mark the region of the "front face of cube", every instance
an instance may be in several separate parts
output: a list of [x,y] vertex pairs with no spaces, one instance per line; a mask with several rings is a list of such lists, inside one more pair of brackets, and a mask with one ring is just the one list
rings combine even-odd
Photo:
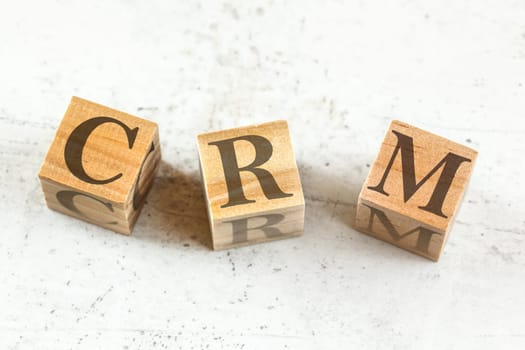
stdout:
[[74,97],[60,125],[40,171],[39,176],[48,206],[53,209],[78,218],[110,229],[114,231],[129,234],[141,208],[145,194],[151,183],[160,159],[160,146],[158,142],[158,132],[156,124],[79,98]]
[[474,150],[401,122],[393,121],[387,133],[378,156],[371,169],[369,175],[360,195],[357,211],[356,228],[391,243],[433,260],[438,259],[469,179],[477,154]]
[[279,121],[254,126],[220,131],[199,135],[198,140],[201,169],[208,207],[214,249],[221,249],[300,235],[304,226],[304,201],[301,184],[286,121]]
[[432,260],[437,261],[441,253],[446,237],[446,233],[437,230],[409,217],[388,209],[367,202],[359,201],[357,206],[356,215],[356,228],[365,233],[409,251]]

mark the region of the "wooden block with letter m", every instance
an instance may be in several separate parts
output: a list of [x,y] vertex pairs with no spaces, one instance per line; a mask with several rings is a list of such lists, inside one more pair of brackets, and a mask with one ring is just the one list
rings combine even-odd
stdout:
[[393,120],[386,135],[377,158],[372,167],[359,196],[356,218],[356,228],[363,232],[435,261],[439,259],[456,213],[459,207],[477,156],[477,152],[467,147],[401,122]]
[[104,227],[120,233],[130,234],[144,202],[147,193],[151,185],[161,157],[157,124],[77,97],[73,97],[58,129],[39,173],[40,180],[47,204],[50,208],[66,214]]
[[304,225],[304,199],[298,171],[286,121],[276,121],[268,123],[202,134],[198,136],[198,143],[200,162],[214,249],[222,249],[295,236],[302,234]]

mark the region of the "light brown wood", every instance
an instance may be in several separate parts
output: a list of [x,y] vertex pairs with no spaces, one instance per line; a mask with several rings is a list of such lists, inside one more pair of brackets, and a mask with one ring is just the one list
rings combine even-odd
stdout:
[[438,260],[469,180],[477,156],[477,152],[467,147],[399,121],[393,121],[388,130],[377,157],[359,196],[356,218],[356,229],[433,260]]
[[161,155],[157,124],[77,97],[73,97],[56,133],[39,173],[43,191],[49,208],[121,233],[130,234],[143,205],[146,194],[151,186],[160,161]]
[[201,169],[214,249],[223,249],[301,235],[304,227],[304,199],[298,171],[286,121],[276,121],[268,123],[202,134],[197,137]]

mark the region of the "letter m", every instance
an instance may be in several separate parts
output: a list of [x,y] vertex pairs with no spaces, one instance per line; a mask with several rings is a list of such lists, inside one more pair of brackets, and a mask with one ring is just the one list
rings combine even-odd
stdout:
[[418,226],[404,233],[399,233],[398,231],[384,212],[376,208],[375,208],[362,203],[360,204],[370,209],[370,214],[368,222],[367,230],[371,233],[375,234],[373,229],[374,219],[376,217],[393,241],[397,242],[411,235],[419,232],[415,248],[418,251],[429,255],[429,248],[433,234],[442,235],[439,233],[433,231],[422,226]]
[[397,138],[397,143],[389,162],[379,183],[375,186],[369,186],[368,189],[381,193],[389,197],[389,195],[384,188],[387,179],[395,159],[400,152],[401,154],[402,179],[404,198],[405,204],[439,169],[443,169],[428,202],[425,206],[419,206],[420,209],[427,211],[444,218],[448,218],[442,211],[443,204],[459,166],[464,162],[471,162],[471,160],[450,152],[440,161],[435,165],[433,169],[418,182],[416,180],[413,138],[392,129]]

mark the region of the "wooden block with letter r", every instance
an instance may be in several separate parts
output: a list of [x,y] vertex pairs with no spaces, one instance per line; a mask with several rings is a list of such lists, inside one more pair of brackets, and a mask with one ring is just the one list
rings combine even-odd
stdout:
[[66,214],[124,234],[130,234],[144,202],[147,193],[152,184],[161,156],[157,124],[74,96],[61,122],[39,173],[40,180],[47,204],[50,208]]
[[304,227],[304,199],[298,171],[286,121],[276,121],[268,123],[202,134],[197,137],[201,169],[214,249],[222,249],[301,235]]
[[439,259],[464,193],[478,153],[467,147],[401,122],[393,120],[380,149],[379,154],[371,169],[359,196],[356,218],[356,229],[435,261]]

